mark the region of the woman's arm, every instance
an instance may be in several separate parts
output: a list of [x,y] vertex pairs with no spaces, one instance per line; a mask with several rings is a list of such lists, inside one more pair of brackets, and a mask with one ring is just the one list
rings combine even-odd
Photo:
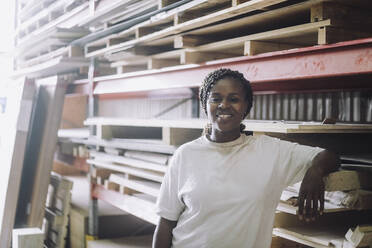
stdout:
[[170,248],[172,244],[172,231],[176,225],[178,221],[172,221],[161,217],[155,231],[153,239],[153,243],[152,247],[155,248]]
[[329,173],[337,170],[340,164],[339,157],[335,154],[326,150],[321,152],[316,156],[312,162],[312,166],[308,169],[305,175],[300,188],[298,205],[299,203],[299,218],[308,221],[313,220],[321,214],[323,213],[324,207],[324,186],[323,177],[327,176]]

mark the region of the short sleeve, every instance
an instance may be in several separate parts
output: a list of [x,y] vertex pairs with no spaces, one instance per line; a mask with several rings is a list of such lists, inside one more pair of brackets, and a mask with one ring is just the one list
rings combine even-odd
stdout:
[[280,140],[279,143],[279,165],[282,169],[283,176],[285,185],[286,186],[292,185],[302,180],[308,168],[312,165],[312,161],[318,153],[324,150],[324,149],[317,147],[306,146],[291,142]]
[[183,202],[179,199],[178,195],[179,189],[179,184],[180,180],[179,179],[180,175],[179,171],[180,167],[180,161],[179,154],[176,152],[170,161],[168,169],[161,185],[160,192],[156,205],[156,211],[158,215],[166,219],[173,221],[177,221],[180,215],[183,210],[184,206]]

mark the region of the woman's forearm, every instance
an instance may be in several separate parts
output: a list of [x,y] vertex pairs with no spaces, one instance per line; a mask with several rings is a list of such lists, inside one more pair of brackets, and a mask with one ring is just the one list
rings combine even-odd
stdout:
[[172,231],[176,225],[178,221],[174,221],[168,220],[164,218],[160,218],[159,223],[156,228],[155,231],[153,239],[153,243],[152,247],[155,248],[170,248],[172,244]]

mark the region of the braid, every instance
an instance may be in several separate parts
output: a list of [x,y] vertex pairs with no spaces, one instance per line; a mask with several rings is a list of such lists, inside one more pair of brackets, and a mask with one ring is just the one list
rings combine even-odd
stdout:
[[243,74],[238,71],[234,71],[226,68],[220,68],[208,74],[204,80],[201,86],[200,85],[199,96],[201,105],[206,114],[207,114],[207,103],[210,92],[216,83],[218,81],[225,78],[231,78],[242,84],[245,90],[246,94],[246,98],[248,103],[248,107],[246,112],[244,115],[244,119],[248,114],[252,106],[253,96],[252,90],[250,84],[250,83],[246,78],[245,79]]

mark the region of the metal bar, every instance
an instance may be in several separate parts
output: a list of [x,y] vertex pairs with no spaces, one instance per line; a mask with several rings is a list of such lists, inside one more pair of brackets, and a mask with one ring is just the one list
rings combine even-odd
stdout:
[[[231,59],[222,60],[198,65],[151,72],[145,71],[134,74],[124,74],[105,77],[95,78],[96,87],[93,94],[101,95],[103,94],[134,93],[175,88],[180,88],[199,87],[205,76],[210,72],[218,68],[225,67],[240,71],[250,80],[255,91],[262,91],[270,89],[278,90],[302,88],[313,89],[328,87],[328,88],[357,87],[356,81],[344,80],[340,86],[339,82],[334,83],[330,83],[330,86],[318,84],[314,84],[314,78],[318,83],[319,79],[326,80],[330,78],[351,76],[364,78],[363,77],[372,75],[372,38],[327,45],[311,47],[275,52],[254,56],[248,56]],[[360,87],[366,87],[365,85],[361,85]]]

